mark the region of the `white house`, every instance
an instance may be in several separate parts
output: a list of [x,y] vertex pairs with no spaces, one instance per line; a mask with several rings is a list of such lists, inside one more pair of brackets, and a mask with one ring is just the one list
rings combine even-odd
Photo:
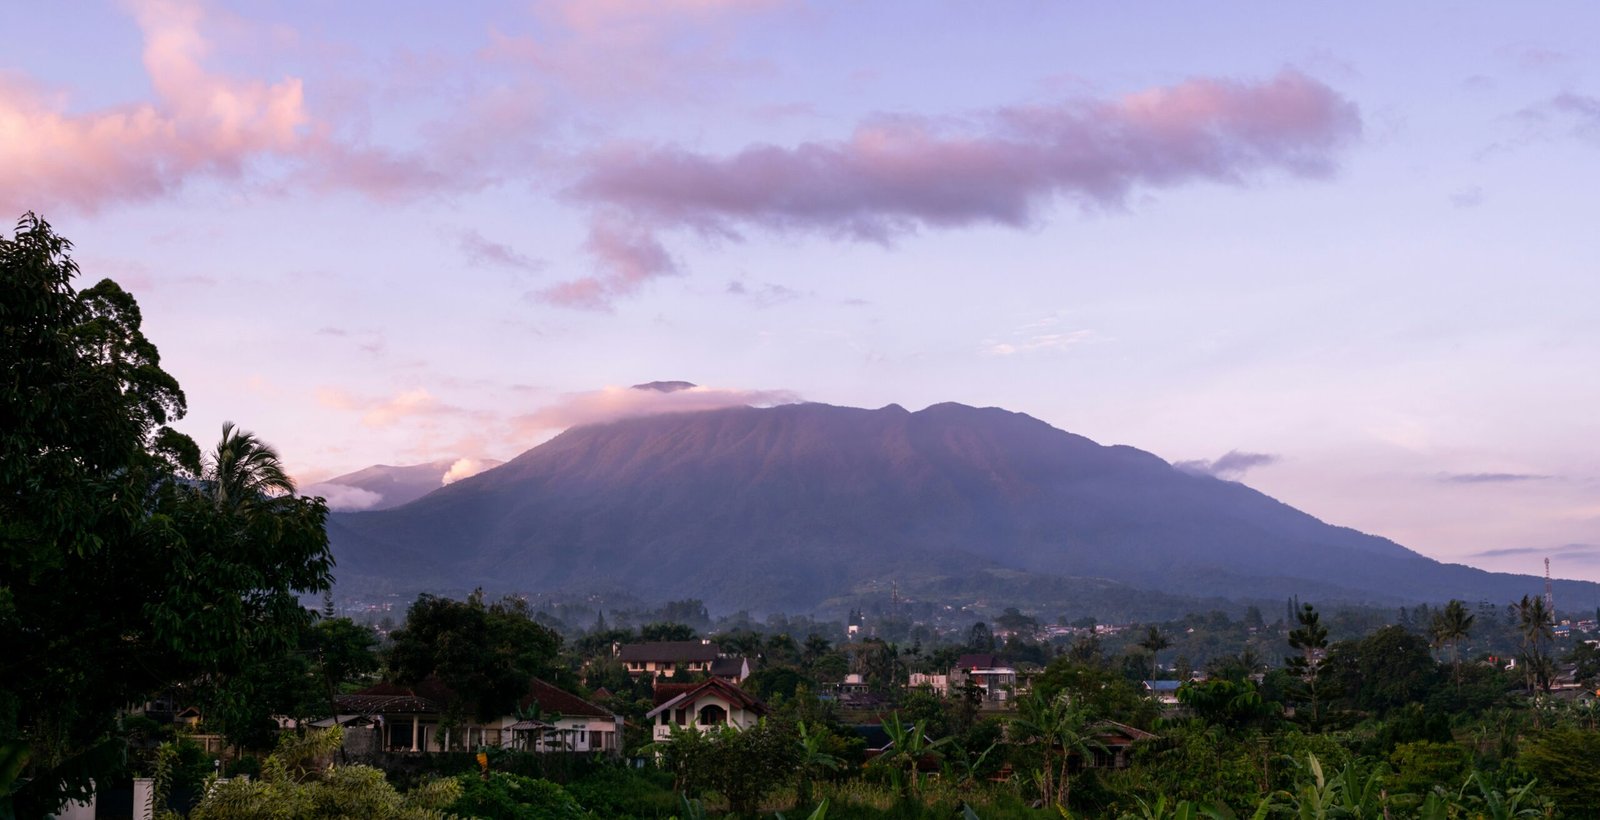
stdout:
[[728,726],[742,730],[752,726],[769,711],[764,703],[725,679],[713,678],[697,684],[661,684],[656,687],[656,707],[645,716],[652,726],[653,739],[658,742],[669,740],[674,727],[704,732],[717,727]]
[[[468,720],[451,726],[444,726],[443,709],[453,693],[436,678],[431,677],[412,687],[383,683],[336,699],[339,724],[371,726],[373,751],[406,752],[465,750],[488,746],[539,752],[602,753],[620,755],[624,718],[539,679],[530,679],[528,693],[519,701],[517,712],[485,722]],[[347,732],[347,747],[353,739]]]

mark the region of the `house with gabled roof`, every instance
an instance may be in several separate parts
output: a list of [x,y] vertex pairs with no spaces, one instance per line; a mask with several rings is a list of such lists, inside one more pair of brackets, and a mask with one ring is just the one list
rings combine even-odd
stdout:
[[369,726],[376,736],[372,745],[378,751],[405,752],[464,750],[489,746],[537,752],[556,752],[621,754],[623,717],[537,678],[530,679],[527,693],[519,700],[516,712],[486,722],[468,721],[446,726],[444,711],[454,692],[434,675],[412,686],[383,683],[335,699],[339,725]]
[[750,662],[743,657],[724,654],[717,644],[707,639],[683,641],[661,641],[620,645],[615,650],[615,655],[630,675],[636,678],[648,673],[660,678],[671,678],[680,673],[701,674],[740,682],[749,676],[752,670]]
[[673,728],[703,732],[726,726],[742,730],[753,726],[770,711],[764,702],[723,678],[711,678],[696,684],[657,684],[655,692],[656,706],[645,716],[652,726],[652,738],[658,742],[670,740]]

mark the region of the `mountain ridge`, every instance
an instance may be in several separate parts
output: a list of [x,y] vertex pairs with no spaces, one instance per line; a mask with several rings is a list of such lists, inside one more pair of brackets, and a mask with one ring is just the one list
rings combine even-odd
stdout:
[[[1451,598],[1503,600],[1538,591],[1539,580],[1437,562],[1384,538],[1329,524],[1239,483],[1187,473],[1150,453],[1124,445],[1104,446],[1015,411],[942,403],[914,412],[894,404],[873,410],[809,403],[762,408],[740,407],[632,418],[573,428],[493,469],[455,482],[393,510],[334,514],[329,533],[341,566],[358,576],[394,579],[413,571],[468,587],[482,583],[550,591],[620,583],[660,598],[697,597],[722,606],[803,611],[867,578],[899,578],[912,582],[1001,568],[1060,578],[1103,578],[1133,588],[1189,596],[1265,599],[1299,594],[1380,605]],[[1600,597],[1594,583],[1563,581],[1563,589],[1586,600]]]

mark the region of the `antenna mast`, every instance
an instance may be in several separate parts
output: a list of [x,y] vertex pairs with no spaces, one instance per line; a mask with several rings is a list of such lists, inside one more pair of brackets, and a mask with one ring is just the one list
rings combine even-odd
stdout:
[[1547,556],[1544,560],[1545,572],[1545,589],[1544,596],[1546,609],[1548,610],[1553,622],[1555,619],[1555,613],[1553,599],[1553,585],[1550,572],[1550,560]]

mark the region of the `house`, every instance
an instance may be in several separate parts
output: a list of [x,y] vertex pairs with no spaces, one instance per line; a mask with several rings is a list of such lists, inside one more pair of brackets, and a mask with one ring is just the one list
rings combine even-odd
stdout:
[[944,674],[911,673],[909,677],[908,687],[912,689],[925,688],[942,697],[949,695],[949,676]]
[[727,680],[720,678],[712,678],[697,684],[657,684],[655,692],[656,706],[645,716],[653,727],[653,739],[658,742],[669,740],[674,727],[703,732],[717,727],[728,726],[741,730],[752,726],[769,711],[765,703]]
[[1118,769],[1127,768],[1130,762],[1132,746],[1139,742],[1157,739],[1157,735],[1123,724],[1108,720],[1099,722],[1094,726],[1095,738],[1100,746],[1093,751],[1093,759],[1086,764],[1098,768],[1111,768]]
[[616,756],[621,750],[623,718],[611,712],[537,678],[530,680],[527,693],[518,702],[516,712],[486,722],[466,721],[445,727],[445,706],[454,694],[434,675],[411,687],[385,682],[335,699],[339,725],[370,728],[369,744],[372,751],[403,752],[466,750],[489,746],[537,752],[604,753]]
[[680,672],[695,673],[741,682],[751,674],[751,663],[745,658],[723,654],[717,644],[708,639],[685,641],[665,641],[620,645],[613,651],[631,677],[636,678],[648,673],[660,678],[672,678]]
[[1174,680],[1144,680],[1141,685],[1146,697],[1152,697],[1164,706],[1174,706],[1179,704],[1178,691],[1183,682]]
[[1010,700],[1017,689],[1017,670],[992,653],[978,653],[961,655],[948,677],[947,687],[951,692],[961,691],[969,680],[982,691],[984,700],[993,703],[1002,703]]

